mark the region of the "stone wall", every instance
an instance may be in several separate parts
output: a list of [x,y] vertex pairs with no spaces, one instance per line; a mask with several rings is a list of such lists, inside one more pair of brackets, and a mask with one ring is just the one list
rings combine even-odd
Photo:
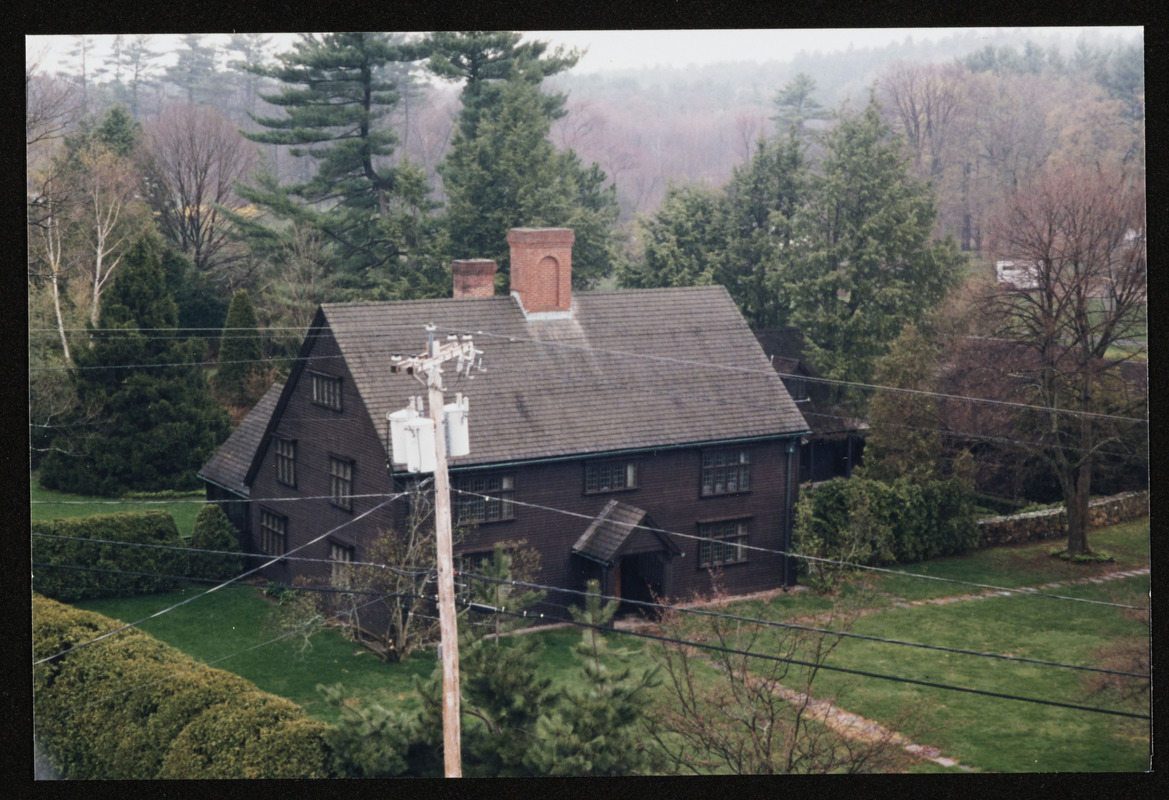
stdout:
[[[1066,537],[1066,510],[1062,507],[1008,516],[990,517],[975,521],[981,532],[979,547],[989,547]],[[1111,497],[1097,498],[1090,501],[1089,516],[1089,529],[1094,530],[1149,515],[1149,496],[1147,491],[1122,493]]]

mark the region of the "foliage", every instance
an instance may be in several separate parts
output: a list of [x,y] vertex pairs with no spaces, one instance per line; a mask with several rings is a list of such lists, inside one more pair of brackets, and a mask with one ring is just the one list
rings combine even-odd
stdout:
[[799,72],[778,91],[774,99],[777,114],[772,117],[781,131],[791,130],[802,131],[804,122],[809,119],[821,118],[826,113],[822,106],[813,96],[817,89],[815,80],[805,72]]
[[256,380],[256,376],[267,371],[263,362],[263,351],[255,313],[250,296],[244,288],[235,292],[228,310],[220,342],[219,368],[214,380],[214,389],[229,405],[246,406],[254,405],[262,393],[261,382]]
[[[662,670],[667,699],[649,710],[647,732],[667,756],[670,770],[682,774],[728,774],[744,775],[860,773],[887,769],[896,752],[896,731],[906,729],[913,711],[902,713],[895,723],[877,731],[857,730],[859,724],[834,720],[822,712],[826,705],[840,702],[840,696],[826,696],[818,687],[817,674],[843,638],[807,630],[771,629],[712,616],[703,626],[702,639],[711,649],[664,641],[653,652]],[[662,621],[663,635],[671,640],[691,641],[696,633],[682,614],[670,611]],[[834,609],[822,626],[847,631],[854,615]]]
[[196,518],[191,541],[191,547],[207,552],[191,553],[189,573],[192,577],[211,579],[228,579],[239,575],[243,570],[244,562],[242,556],[233,554],[239,553],[239,533],[217,504],[206,504],[200,510]]
[[[183,549],[184,543],[170,514],[164,510],[139,513],[101,514],[82,518],[32,522],[32,556],[34,563],[33,587],[36,592],[64,602],[101,597],[121,597],[171,590],[175,584],[173,576],[180,577],[187,575],[188,560],[186,552],[137,545],[162,545]],[[78,568],[94,568],[103,572],[89,572]],[[48,537],[70,537],[78,541]]]
[[242,196],[279,217],[318,230],[335,254],[337,264],[354,289],[402,279],[402,272],[420,268],[408,258],[418,242],[419,227],[430,206],[425,178],[410,164],[390,165],[398,136],[380,123],[399,100],[395,83],[382,77],[390,64],[420,60],[427,53],[424,46],[405,42],[401,36],[382,33],[339,33],[321,35],[304,33],[290,52],[278,54],[278,66],[248,66],[247,70],[282,82],[280,93],[263,97],[267,102],[284,108],[282,117],[252,117],[265,131],[244,134],[254,141],[289,147],[294,157],[315,159],[317,170],[309,180],[285,186],[276,181],[239,189]]
[[112,496],[129,488],[148,491],[195,488],[198,484],[195,474],[229,433],[228,417],[211,398],[203,371],[197,364],[202,345],[158,335],[177,326],[177,308],[165,289],[157,241],[143,237],[132,246],[103,306],[98,327],[90,332],[90,346],[77,349],[77,393],[82,403],[94,403],[109,422],[104,441],[90,441],[79,453],[69,453],[67,432],[62,447],[48,454],[42,466],[41,481],[46,488]]
[[791,296],[791,323],[802,329],[808,341],[808,356],[826,378],[853,382],[870,383],[875,362],[887,349],[906,323],[918,319],[941,302],[960,279],[963,259],[950,242],[930,240],[936,213],[929,186],[910,177],[899,140],[881,120],[875,96],[861,113],[845,116],[825,137],[826,150],[821,171],[811,179],[809,202],[798,211],[793,226],[792,254],[785,270],[776,274],[774,288]]
[[94,644],[56,655],[120,627],[116,621],[33,596],[33,660],[56,656],[33,668],[35,733],[53,765],[71,779],[166,778],[327,777],[329,752],[323,740],[330,726],[309,719],[291,702],[257,691],[248,681],[206,666],[137,630],[123,631]]
[[448,202],[445,223],[455,258],[493,258],[505,273],[511,268],[506,236],[509,229],[520,227],[566,227],[574,229],[573,284],[585,288],[611,273],[613,257],[612,232],[618,213],[614,187],[605,187],[605,176],[595,164],[586,169],[573,151],[557,152],[548,137],[551,122],[545,111],[545,98],[536,86],[519,74],[512,76],[498,92],[499,104],[479,110],[473,135],[459,129],[439,170]]
[[849,479],[832,479],[801,495],[796,511],[794,542],[798,553],[826,561],[806,561],[809,578],[821,589],[834,589],[850,564],[871,565],[915,562],[947,555],[958,555],[978,545],[978,531],[973,522],[973,502],[968,483],[960,478],[916,482],[909,478],[899,478],[889,483],[856,476]]
[[166,291],[175,301],[178,313],[178,325],[180,329],[191,331],[197,337],[200,329],[207,331],[218,328],[228,311],[229,302],[220,295],[212,278],[205,273],[199,271],[191,260],[168,248],[162,255],[162,266],[165,278]]
[[628,651],[610,650],[600,630],[610,624],[620,602],[614,599],[602,605],[598,581],[592,579],[587,587],[584,608],[570,608],[575,623],[581,625],[582,639],[573,649],[582,661],[580,678],[562,688],[556,707],[537,721],[537,734],[525,757],[525,763],[535,774],[551,776],[605,776],[646,774],[660,765],[656,752],[647,748],[639,723],[650,706],[650,690],[659,685],[657,666],[634,677],[632,666],[624,666],[616,673],[604,663],[604,659],[621,663],[628,658]]
[[712,283],[722,252],[716,221],[721,198],[709,190],[696,186],[671,186],[667,191],[660,210],[651,218],[639,220],[642,259],[618,275],[621,286],[631,288],[648,288],[708,285]]

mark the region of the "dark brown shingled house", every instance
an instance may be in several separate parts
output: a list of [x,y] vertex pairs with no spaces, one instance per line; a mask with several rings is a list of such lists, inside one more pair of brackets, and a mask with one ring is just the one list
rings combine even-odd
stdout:
[[[212,501],[245,501],[248,550],[278,555],[336,528],[328,538],[298,554],[326,562],[281,562],[265,570],[270,579],[290,582],[299,573],[328,577],[328,560],[359,559],[379,530],[403,528],[406,504],[397,502],[358,518],[414,478],[392,463],[386,417],[424,390],[414,377],[390,371],[391,356],[422,352],[429,322],[441,332],[471,333],[485,368],[470,380],[446,383],[448,403],[456,390],[469,398],[470,455],[450,459],[456,522],[468,529],[454,549],[466,564],[488,555],[495,543],[522,540],[541,553],[540,583],[574,590],[599,577],[605,593],[639,601],[655,595],[678,598],[719,586],[732,594],[774,588],[794,581],[794,562],[768,550],[787,549],[797,488],[799,440],[810,429],[724,288],[717,286],[651,290],[571,292],[571,229],[518,229],[511,231],[511,296],[493,296],[494,262],[479,260],[453,262],[455,297],[441,300],[325,304],[318,310],[286,384],[272,389],[201,473]],[[550,596],[548,603],[572,603],[578,598]]]

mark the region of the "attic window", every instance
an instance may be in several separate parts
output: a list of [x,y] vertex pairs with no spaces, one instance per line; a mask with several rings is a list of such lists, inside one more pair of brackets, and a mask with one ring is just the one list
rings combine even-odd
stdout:
[[805,377],[787,376],[782,379],[793,401],[799,401],[808,399]]
[[335,410],[340,411],[342,407],[341,402],[341,378],[312,372],[312,397],[313,403]]

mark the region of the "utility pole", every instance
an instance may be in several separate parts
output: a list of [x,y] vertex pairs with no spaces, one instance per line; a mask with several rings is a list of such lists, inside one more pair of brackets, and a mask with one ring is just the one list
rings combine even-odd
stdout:
[[449,336],[446,344],[440,344],[435,334],[436,327],[429,323],[427,352],[407,360],[395,357],[391,372],[405,371],[424,381],[428,388],[429,416],[434,425],[435,467],[434,471],[436,539],[440,628],[440,651],[443,679],[443,727],[444,771],[445,777],[461,777],[460,681],[459,676],[457,630],[454,602],[452,539],[452,520],[447,455],[448,449],[442,378],[442,363],[457,358],[456,374],[469,374],[478,351],[474,349],[470,337]]

